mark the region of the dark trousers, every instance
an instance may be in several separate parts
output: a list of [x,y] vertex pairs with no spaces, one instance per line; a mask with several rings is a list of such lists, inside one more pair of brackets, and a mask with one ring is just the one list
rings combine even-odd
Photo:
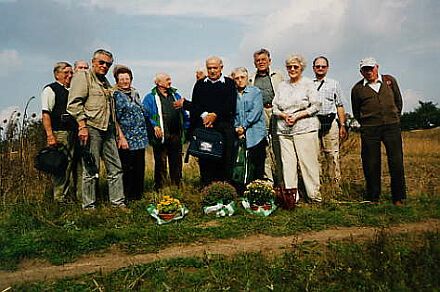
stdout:
[[203,186],[209,185],[211,182],[218,181],[231,181],[232,173],[232,169],[234,161],[234,143],[235,135],[234,131],[232,127],[220,127],[215,129],[223,134],[224,140],[224,155],[221,160],[217,160],[205,159],[199,158],[199,166],[200,172],[201,182]]
[[250,171],[249,176],[251,180],[262,179],[264,178],[265,172],[265,168],[266,148],[267,142],[265,138],[264,138],[256,145],[248,149],[248,163]]
[[141,199],[144,189],[145,160],[145,149],[132,150],[118,149],[123,171],[123,184],[125,197],[128,202]]
[[406,198],[406,192],[403,159],[402,140],[401,135],[400,124],[391,124],[389,125],[367,127],[362,127],[361,131],[362,153],[361,151],[362,162],[366,183],[367,199],[374,201],[378,201],[381,193],[381,141],[385,145],[391,181],[391,191],[393,203]]
[[170,179],[172,185],[180,186],[181,182],[182,174],[182,148],[181,139],[180,135],[171,135],[166,138],[163,144],[158,144],[153,146],[154,160],[154,172],[155,190],[158,190],[163,187],[166,182],[167,178],[167,161],[168,164]]

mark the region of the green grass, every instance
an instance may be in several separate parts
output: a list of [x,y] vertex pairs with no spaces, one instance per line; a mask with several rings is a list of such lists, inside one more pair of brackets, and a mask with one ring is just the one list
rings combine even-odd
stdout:
[[296,245],[293,250],[275,258],[269,258],[260,253],[245,253],[229,258],[219,255],[206,255],[201,258],[174,259],[126,268],[105,275],[96,273],[75,278],[56,281],[17,285],[15,290],[38,291],[128,291],[132,290],[143,291],[437,291],[440,287],[440,233],[434,232],[413,235],[409,234],[393,235],[381,232],[373,240],[365,242],[346,241],[330,242],[319,244],[312,242]]
[[[78,256],[93,252],[104,251],[111,246],[115,246],[128,253],[142,253],[153,252],[175,243],[200,242],[224,238],[237,238],[253,234],[264,234],[276,236],[289,235],[312,230],[316,231],[338,226],[374,226],[379,227],[424,220],[431,218],[440,218],[440,198],[436,196],[421,196],[416,199],[410,199],[405,207],[400,208],[387,203],[375,206],[362,204],[336,204],[328,203],[320,206],[304,204],[293,211],[278,210],[272,215],[265,218],[249,215],[241,209],[236,215],[226,218],[209,217],[202,214],[197,196],[187,198],[190,213],[183,220],[160,226],[150,217],[145,210],[149,200],[143,200],[131,206],[131,213],[126,213],[104,206],[92,212],[84,212],[79,206],[69,205],[59,207],[42,203],[25,203],[9,205],[1,210],[0,221],[0,268],[4,270],[15,270],[21,259],[44,259],[54,264],[61,264],[74,261]],[[218,224],[206,224],[214,220]]]

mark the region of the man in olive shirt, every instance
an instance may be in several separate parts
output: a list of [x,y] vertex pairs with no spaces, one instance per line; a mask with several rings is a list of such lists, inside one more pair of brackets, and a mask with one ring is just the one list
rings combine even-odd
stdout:
[[[109,198],[112,206],[125,207],[124,199],[122,175],[122,168],[118,153],[116,142],[116,123],[114,101],[110,90],[111,86],[105,76],[113,63],[113,57],[111,53],[102,49],[98,49],[93,55],[91,70],[80,72],[76,72],[72,80],[68,101],[67,110],[78,122],[78,134],[81,145],[86,145],[94,159],[99,174],[100,158],[104,159],[109,187]],[[98,182],[98,176],[90,171],[83,162],[82,205],[84,209],[91,209],[95,208],[96,200],[96,189]]]
[[360,65],[360,72],[364,78],[354,85],[351,94],[352,107],[354,116],[361,125],[361,134],[362,150],[361,154],[364,173],[366,184],[367,198],[373,202],[378,202],[381,192],[381,142],[383,142],[387,154],[389,170],[391,178],[391,191],[393,204],[397,206],[402,205],[406,195],[402,143],[400,124],[400,117],[403,105],[400,90],[394,77],[387,75],[379,75],[379,66],[374,58],[369,57],[361,60]]

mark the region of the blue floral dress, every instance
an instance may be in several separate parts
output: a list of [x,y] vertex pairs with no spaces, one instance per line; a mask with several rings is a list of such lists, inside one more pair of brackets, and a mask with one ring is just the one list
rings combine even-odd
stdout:
[[130,95],[120,91],[115,91],[113,95],[115,100],[116,116],[117,120],[129,146],[129,150],[137,150],[146,148],[148,144],[148,138],[146,120],[148,117],[147,113],[140,102],[139,95],[135,89],[132,89]]

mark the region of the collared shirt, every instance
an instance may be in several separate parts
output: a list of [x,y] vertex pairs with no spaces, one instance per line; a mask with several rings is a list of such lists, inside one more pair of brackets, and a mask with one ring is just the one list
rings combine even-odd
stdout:
[[318,113],[318,115],[327,115],[333,113],[337,113],[337,107],[343,107],[343,96],[341,87],[338,81],[325,77],[321,80],[318,80],[316,77],[313,81],[316,88],[320,86],[321,82],[324,81],[318,92],[318,98],[322,105],[321,109]]
[[303,134],[319,130],[319,119],[315,116],[321,107],[321,102],[318,100],[317,91],[312,80],[306,77],[302,77],[300,81],[293,83],[289,81],[284,81],[279,84],[273,103],[273,115],[280,115],[281,113],[292,114],[298,113],[305,110],[309,116],[299,120],[292,126],[288,126],[283,119],[278,119],[277,124],[277,133],[281,135],[290,135]]
[[234,121],[235,128],[241,126],[246,130],[246,145],[248,149],[255,146],[263,140],[266,136],[266,129],[263,108],[262,93],[256,86],[247,86],[242,93],[237,93],[237,98],[236,113]]
[[370,82],[366,79],[364,77],[363,81],[363,85],[365,86],[367,85],[371,88],[377,93],[378,93],[382,84],[383,84],[382,75],[378,74],[378,78],[375,83]]
[[210,79],[209,77],[205,77],[204,82],[206,82],[210,81],[211,83],[222,82],[220,83],[225,83],[225,78],[223,74],[220,76],[221,77],[215,80]]
[[79,71],[75,73],[72,79],[67,110],[77,121],[86,120],[88,126],[91,126],[103,131],[106,131],[115,119],[114,101],[110,84],[104,76],[99,77],[90,69],[87,71]]
[[254,85],[260,89],[262,93],[263,97],[263,104],[272,104],[272,101],[275,94],[274,91],[272,84],[270,75],[266,74],[262,75],[256,74],[254,82]]
[[[43,90],[41,94],[41,97],[42,111],[52,112],[52,110],[55,104],[55,94],[51,87],[50,86],[46,86]],[[63,86],[68,90],[70,89],[64,86],[64,85],[57,81],[56,82]]]

